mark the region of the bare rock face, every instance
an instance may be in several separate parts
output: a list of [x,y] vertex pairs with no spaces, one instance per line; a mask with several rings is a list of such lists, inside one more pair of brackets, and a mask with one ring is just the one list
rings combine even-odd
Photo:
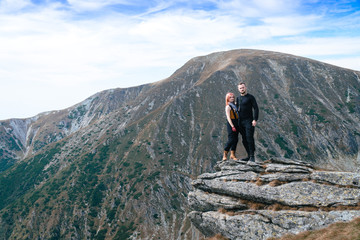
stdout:
[[192,182],[194,189],[188,196],[188,202],[194,210],[189,216],[193,224],[206,236],[211,236],[219,233],[227,238],[243,240],[266,239],[272,237],[277,237],[289,233],[297,234],[303,231],[322,228],[339,221],[348,221],[360,216],[360,174],[349,172],[337,172],[321,170],[317,170],[308,163],[278,158],[274,158],[259,164],[233,160],[218,162],[215,168],[218,172],[212,173],[204,173]]

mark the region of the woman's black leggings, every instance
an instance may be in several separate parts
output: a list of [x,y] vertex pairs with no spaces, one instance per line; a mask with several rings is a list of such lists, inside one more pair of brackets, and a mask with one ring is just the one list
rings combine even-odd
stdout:
[[238,129],[239,129],[238,125],[238,121],[237,119],[233,119],[232,122],[237,130],[238,131],[234,132],[233,133],[231,125],[227,122],[227,126],[228,136],[228,140],[224,148],[224,151],[230,151],[228,150],[235,151],[236,151],[236,149],[238,141],[238,136],[239,132]]

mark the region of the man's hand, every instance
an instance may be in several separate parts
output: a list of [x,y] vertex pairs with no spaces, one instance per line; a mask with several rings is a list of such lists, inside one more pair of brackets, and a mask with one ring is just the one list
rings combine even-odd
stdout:
[[252,122],[252,126],[255,127],[257,122],[255,121],[257,120],[253,120]]

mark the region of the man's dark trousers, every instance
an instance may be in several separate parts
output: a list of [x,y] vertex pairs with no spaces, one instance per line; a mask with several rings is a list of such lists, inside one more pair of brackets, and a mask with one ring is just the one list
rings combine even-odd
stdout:
[[254,134],[255,128],[256,127],[252,126],[252,119],[242,119],[244,120],[239,120],[239,130],[242,137],[242,141],[243,145],[244,146],[249,157],[254,156],[255,148]]

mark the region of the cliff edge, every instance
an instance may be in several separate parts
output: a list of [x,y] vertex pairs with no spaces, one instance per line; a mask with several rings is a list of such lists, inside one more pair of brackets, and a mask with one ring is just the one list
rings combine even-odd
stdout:
[[348,221],[360,216],[360,174],[353,172],[339,172],[316,169],[310,164],[300,161],[278,158],[273,158],[261,164],[229,160],[216,163],[216,173],[204,173],[191,183],[195,189],[188,194],[188,202],[193,209],[189,216],[193,224],[207,237],[219,234],[230,239],[249,240],[277,237],[290,233],[295,234],[305,231],[323,228],[335,222]]

